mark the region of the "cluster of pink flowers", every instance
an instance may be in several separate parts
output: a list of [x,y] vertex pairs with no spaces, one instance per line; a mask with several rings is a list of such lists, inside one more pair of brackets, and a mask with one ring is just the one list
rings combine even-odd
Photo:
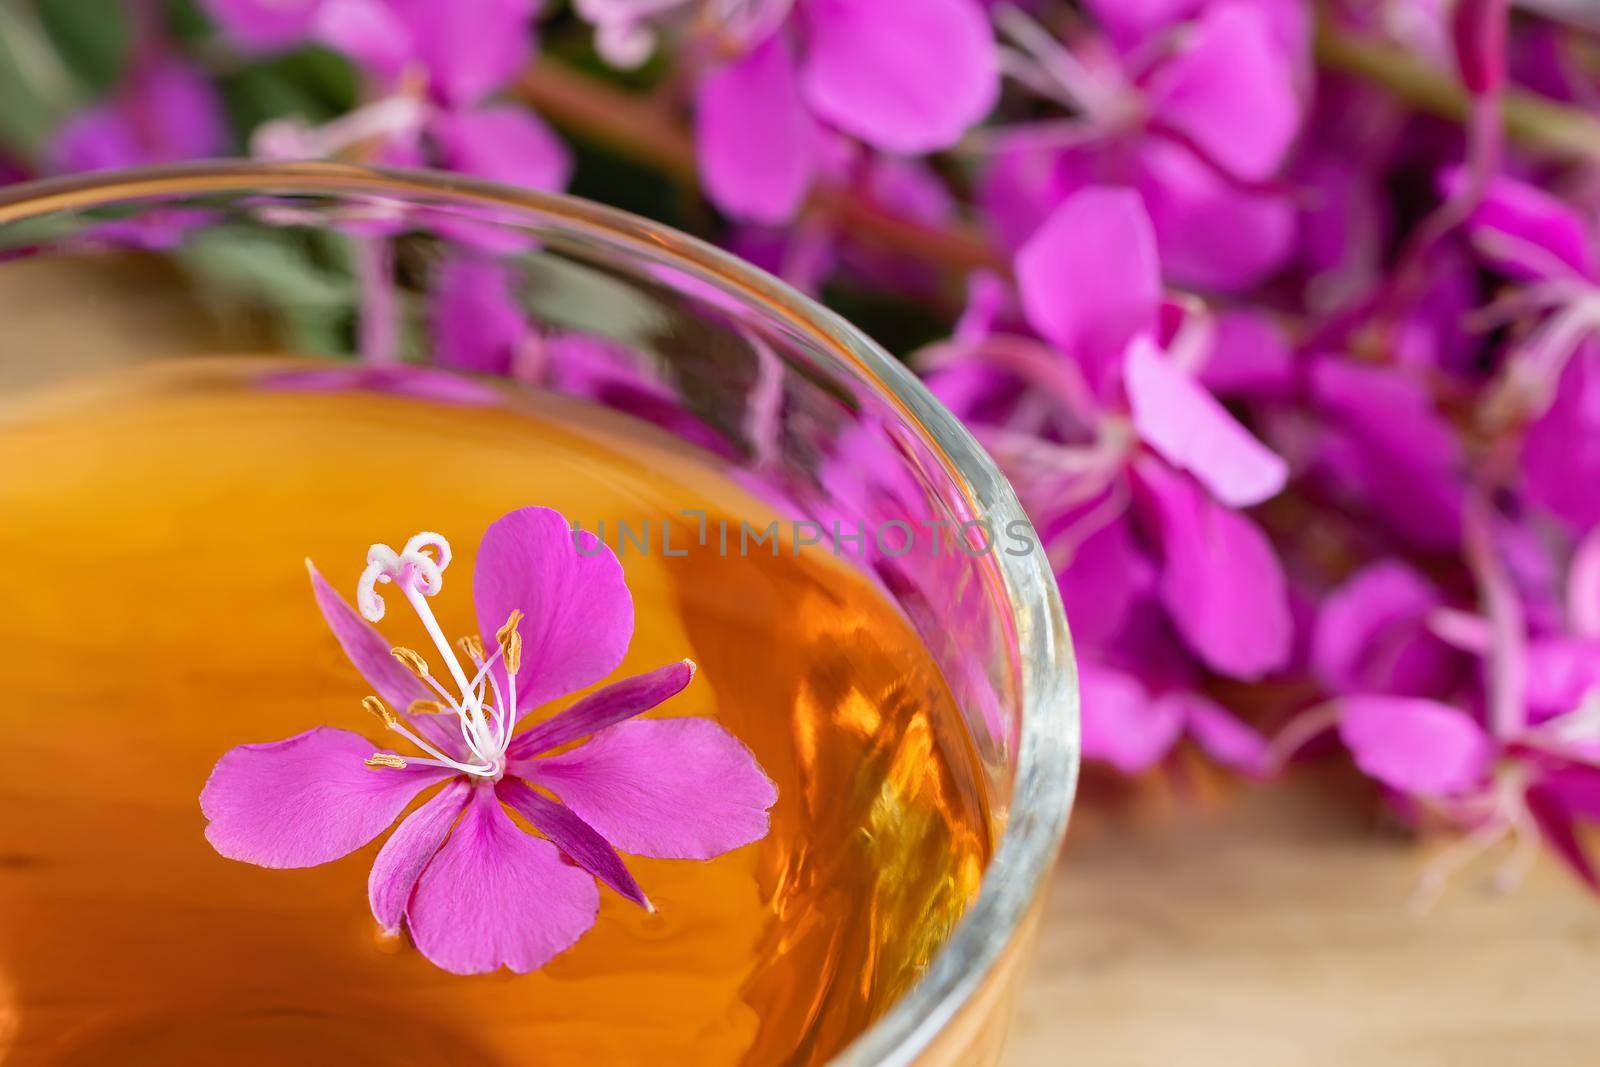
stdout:
[[[683,142],[720,239],[813,292],[870,291],[923,307],[948,338],[906,355],[1012,476],[1059,576],[1084,673],[1084,754],[1129,775],[1157,770],[1182,743],[1254,778],[1282,774],[1294,759],[1346,754],[1406,819],[1462,835],[1439,869],[1509,840],[1508,881],[1541,842],[1599,888],[1579,827],[1600,818],[1600,159],[1598,28],[1497,0],[1333,0],[1264,0],[577,0],[542,11],[530,0],[204,0],[225,50],[253,57],[313,45],[345,53],[362,77],[361,103],[320,127],[290,118],[234,133],[238,150],[429,164],[544,189],[565,187],[574,171],[568,149],[529,105],[541,76],[604,88],[590,106],[548,116],[580,139],[593,110],[636,103]],[[211,80],[146,17],[119,90],[60,129],[38,167],[75,170],[219,153],[228,137]],[[433,320],[444,363],[508,374],[571,346],[580,371],[628,383],[624,356],[529,328],[492,267],[466,263],[442,272]],[[595,139],[626,155],[625,121]]]

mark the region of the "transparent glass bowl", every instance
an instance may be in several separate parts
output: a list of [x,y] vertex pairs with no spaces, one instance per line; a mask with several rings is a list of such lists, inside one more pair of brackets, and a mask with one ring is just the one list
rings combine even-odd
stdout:
[[[816,521],[824,531],[868,530],[866,539],[846,546],[918,629],[955,693],[988,780],[998,842],[978,898],[918,985],[836,1058],[838,1064],[970,1064],[996,1061],[1074,792],[1078,756],[1077,683],[1054,577],[1008,484],[969,435],[900,364],[837,316],[736,258],[646,220],[570,198],[503,188],[444,175],[309,164],[265,166],[219,163],[49,181],[0,189],[0,315],[28,330],[0,329],[0,391],[80,373],[93,361],[279,351],[347,356],[378,387],[432,392],[456,387],[429,364],[503,374],[617,407],[722,455],[800,521]],[[459,265],[504,278],[536,338],[495,366],[440,345],[426,308],[428,290]],[[560,347],[536,340],[575,333],[607,343],[599,364],[563,365]],[[127,297],[116,301],[63,299],[89,273]],[[74,344],[40,348],[57,328]]]

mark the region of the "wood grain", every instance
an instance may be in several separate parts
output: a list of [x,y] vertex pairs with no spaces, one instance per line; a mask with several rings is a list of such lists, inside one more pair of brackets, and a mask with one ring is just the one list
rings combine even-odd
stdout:
[[1126,814],[1109,820],[1090,811],[1070,841],[1047,907],[1031,979],[1024,989],[1009,1054],[1010,1067],[1189,1065],[1447,1065],[1580,1064],[1600,1062],[1600,904],[1552,863],[1541,863],[1514,895],[1488,889],[1489,864],[1469,869],[1427,915],[1407,906],[1425,850],[1314,776],[1283,786],[1253,789],[1222,811],[1168,811],[1159,818]]

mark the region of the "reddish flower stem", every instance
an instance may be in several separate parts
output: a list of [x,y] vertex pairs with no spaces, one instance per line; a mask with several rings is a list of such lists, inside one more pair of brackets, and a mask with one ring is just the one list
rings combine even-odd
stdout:
[[[1452,74],[1438,69],[1400,45],[1343,30],[1323,22],[1317,29],[1316,56],[1322,66],[1370,81],[1417,109],[1460,122],[1470,120],[1473,98]],[[1509,87],[1504,90],[1502,112],[1505,134],[1528,150],[1558,158],[1585,161],[1600,159],[1600,119],[1582,110],[1524,90]]]

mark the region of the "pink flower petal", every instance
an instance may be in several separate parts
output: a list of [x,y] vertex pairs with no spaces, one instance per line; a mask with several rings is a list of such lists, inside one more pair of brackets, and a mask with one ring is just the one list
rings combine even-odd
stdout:
[[457,374],[409,365],[369,366],[337,367],[327,370],[284,371],[256,378],[257,387],[295,392],[325,392],[366,391],[424,400],[437,403],[470,406],[487,406],[499,404],[504,396],[492,387]]
[[1311,654],[1313,671],[1324,686],[1336,694],[1363,691],[1402,695],[1420,695],[1437,690],[1438,685],[1448,682],[1457,658],[1427,627],[1427,615],[1442,604],[1439,593],[1427,579],[1403,562],[1389,558],[1360,569],[1324,599],[1315,622]]
[[1268,742],[1261,734],[1215,703],[1197,693],[1175,692],[1161,696],[1158,703],[1175,708],[1181,713],[1190,735],[1205,752],[1222,765],[1253,776],[1263,776],[1267,771]]
[[1231,172],[1247,179],[1265,179],[1276,173],[1299,131],[1302,117],[1293,64],[1265,13],[1250,3],[1227,2],[1211,5],[1195,26],[1188,47],[1158,71],[1147,90],[1150,104],[1159,120],[1181,131],[1197,146]]
[[1095,185],[1078,192],[1057,208],[1018,254],[1016,263],[1021,297],[1028,320],[1040,334],[1081,363],[1097,386],[1112,371],[1135,335],[1154,332],[1162,292],[1155,237],[1143,205],[1136,191]]
[[80,111],[55,131],[45,149],[48,170],[63,173],[76,173],[132,167],[145,162],[144,151],[134,130],[115,106],[105,104]]
[[1160,534],[1164,562],[1159,583],[1160,597],[1182,638],[1210,668],[1235,677],[1252,679],[1286,664],[1291,651],[1293,628],[1285,576],[1271,545],[1260,529],[1245,517],[1217,504],[1190,479],[1174,472],[1152,458],[1137,462],[1138,483],[1149,499]]
[[650,910],[654,909],[615,849],[596,831],[567,807],[536,792],[519,779],[505,778],[496,786],[501,801],[518,811],[572,861],[628,900]]
[[437,146],[442,164],[449,169],[498,182],[532,189],[559,191],[565,188],[571,177],[573,162],[567,146],[540,118],[522,106],[499,105],[440,115],[428,127]]
[[698,84],[695,113],[697,156],[707,196],[720,210],[740,220],[776,225],[791,219],[807,195],[818,167],[817,152],[819,134],[800,100],[792,53],[786,39],[778,34],[738,60],[713,71]]
[[1247,310],[1221,312],[1216,319],[1216,341],[1213,353],[1201,370],[1200,381],[1213,394],[1219,396],[1250,396],[1277,399],[1289,397],[1296,387],[1295,354],[1283,332],[1267,315]]
[[351,662],[377,694],[399,711],[404,712],[414,700],[433,699],[433,694],[413,674],[394,659],[389,642],[342,598],[311,564],[306,561],[315,600],[330,629]]
[[533,21],[536,5],[533,0],[387,0],[410,29],[420,63],[430,76],[432,93],[447,106],[460,107],[473,104],[513,80],[528,64],[533,48]]
[[681,859],[708,859],[766,836],[769,824],[768,809],[776,801],[776,789],[745,746],[714,721],[699,717],[659,720],[635,720],[611,727],[570,752],[530,762],[529,777],[549,789],[619,850],[637,855]]
[[984,12],[971,0],[812,0],[803,7],[809,32],[801,80],[804,96],[817,113],[835,126],[886,152],[920,154],[949,147],[990,112],[999,94],[998,51]]
[[1151,701],[1142,683],[1132,676],[1109,668],[1083,662],[1080,666],[1080,690],[1082,706],[1082,744],[1084,757],[1107,762],[1124,774],[1134,774],[1146,770],[1165,756],[1180,737],[1184,722],[1180,708]]
[[222,755],[200,795],[201,808],[209,822],[205,836],[224,857],[273,868],[313,867],[341,857],[368,843],[389,827],[420,790],[451,775],[449,770],[416,766],[399,769],[367,767],[364,762],[374,751],[374,744],[362,736],[346,731],[320,727],[278,742],[241,745]]
[[1560,378],[1554,401],[1542,417],[1528,429],[1524,442],[1522,465],[1529,496],[1569,524],[1578,535],[1600,524],[1600,349],[1591,343],[1587,344],[1572,356]]
[[[1506,177],[1493,178],[1472,211],[1469,228],[1481,254],[1494,266],[1510,276],[1524,280],[1579,277],[1592,279],[1600,276],[1593,228],[1581,212],[1544,190]],[[1464,168],[1453,168],[1445,173],[1442,184],[1447,195],[1458,195],[1464,188],[1468,177]]]
[[392,934],[398,932],[413,891],[425,867],[442,845],[471,796],[471,785],[464,776],[455,778],[402,822],[380,850],[369,875],[369,903],[374,917],[385,931]]
[[518,628],[524,644],[517,684],[517,709],[522,711],[597,682],[620,665],[633,633],[633,606],[620,563],[610,548],[586,531],[574,532],[561,514],[548,508],[526,507],[506,514],[488,527],[480,544],[473,581],[479,626],[487,644],[515,609],[525,614]]
[[456,828],[423,871],[407,909],[407,923],[419,951],[434,964],[455,974],[489,973],[503,967],[520,974],[536,970],[577,942],[592,926],[598,914],[599,891],[592,875],[563,861],[557,847],[518,828],[505,813],[493,789],[480,785]]
[[1590,692],[1600,693],[1600,639],[1583,639],[1560,637],[1549,637],[1531,641],[1527,650],[1527,683],[1526,700],[1535,718],[1540,719],[1576,710]]
[[[1078,543],[1065,567],[1058,568],[1058,583],[1075,643],[1082,649],[1102,646],[1116,639],[1140,600],[1149,595],[1155,579],[1154,569],[1125,516],[1110,521]],[[1083,521],[1082,508],[1063,516],[1063,528],[1075,521]],[[1040,530],[1047,544],[1055,531],[1053,527]],[[1104,497],[1090,505],[1104,507]]]
[[1600,768],[1577,764],[1547,771],[1542,778],[1540,785],[1558,805],[1573,818],[1587,823],[1600,823]]
[[1131,47],[1145,40],[1154,33],[1166,29],[1191,16],[1205,0],[1086,0],[1086,6],[1093,14],[1097,23],[1106,29],[1120,46]]
[[1391,368],[1356,364],[1341,359],[1323,358],[1312,367],[1310,381],[1317,406],[1328,414],[1329,454],[1334,455],[1342,444],[1348,453],[1339,473],[1355,499],[1410,541],[1429,549],[1450,550],[1459,546],[1465,466],[1458,434],[1437,410],[1426,382]]
[[149,63],[139,68],[122,91],[126,101],[124,109],[129,122],[142,137],[145,151],[143,162],[153,164],[185,161],[220,154],[226,150],[227,134],[221,101],[212,82],[201,70],[182,62],[169,60]]
[[386,81],[392,81],[402,74],[407,63],[416,56],[417,46],[410,29],[386,0],[321,0],[311,30],[312,36],[321,43],[344,53],[364,70]]
[[1190,471],[1221,502],[1237,509],[1261,502],[1281,492],[1288,475],[1287,464],[1254,437],[1190,375],[1177,368],[1147,337],[1138,337],[1129,348],[1125,368],[1125,381],[1136,429],[1142,439],[1177,469]]
[[1456,708],[1428,699],[1379,696],[1362,696],[1343,699],[1339,728],[1341,738],[1364,773],[1403,793],[1427,797],[1444,796],[1465,791],[1481,783],[1489,769],[1492,751],[1489,739],[1474,721]]
[[436,360],[442,366],[483,374],[504,375],[510,371],[516,354],[533,334],[527,318],[512,296],[512,274],[505,264],[486,257],[460,255],[447,260],[439,269],[429,293],[430,324],[433,332]]
[[1600,527],[1594,527],[1582,538],[1572,554],[1568,572],[1565,603],[1570,629],[1574,636],[1600,639]]
[[1600,891],[1600,876],[1583,843],[1575,831],[1573,815],[1563,803],[1559,794],[1544,786],[1536,785],[1526,790],[1525,799],[1527,809],[1546,843],[1565,864],[1591,889]]
[[1240,189],[1203,163],[1186,147],[1163,139],[1149,139],[1138,150],[1137,185],[1148,209],[1165,272],[1174,284],[1229,293],[1242,293],[1261,285],[1290,261],[1298,247],[1300,212],[1292,198],[1263,191]]
[[309,31],[323,0],[201,0],[202,7],[224,33],[236,44],[259,50],[271,50],[289,47],[302,41]]
[[221,105],[212,84],[195,69],[177,61],[163,59],[139,63],[130,74],[112,102],[85,111],[63,126],[46,150],[54,170],[83,171],[177,162],[218,154],[223,151],[226,138]]
[[1098,175],[1096,160],[1089,152],[1078,150],[1047,152],[1033,145],[1024,144],[996,148],[980,178],[975,195],[981,214],[1004,248],[1016,251],[1034,234],[1053,210],[1075,191],[1095,182]]
[[530,758],[588,736],[652,709],[684,689],[694,677],[696,668],[692,661],[683,660],[644,674],[632,676],[610,684],[577,701],[556,715],[527,729],[513,738],[506,751],[511,760]]

